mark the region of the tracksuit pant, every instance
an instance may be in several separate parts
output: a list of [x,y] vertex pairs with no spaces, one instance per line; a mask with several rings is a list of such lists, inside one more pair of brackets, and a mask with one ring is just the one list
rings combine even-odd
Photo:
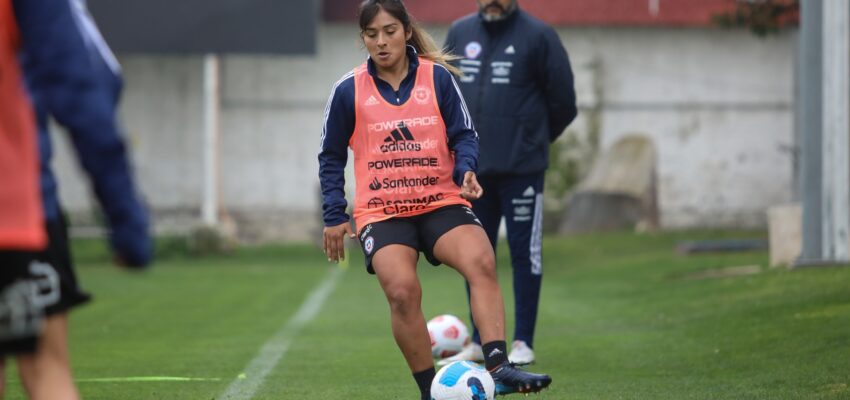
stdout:
[[[481,222],[495,250],[497,243],[500,223],[503,216],[505,221],[513,271],[513,286],[515,305],[515,325],[514,340],[523,340],[532,348],[540,294],[542,274],[542,258],[541,254],[544,172],[527,175],[489,176],[477,177],[485,192],[482,198],[472,202],[474,212]],[[481,343],[479,332],[473,321],[473,342]],[[467,294],[470,289],[467,283]]]

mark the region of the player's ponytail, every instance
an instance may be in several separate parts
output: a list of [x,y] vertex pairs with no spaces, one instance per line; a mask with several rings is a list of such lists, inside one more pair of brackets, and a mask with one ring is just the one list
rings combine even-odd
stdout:
[[430,60],[443,66],[456,76],[461,76],[462,72],[450,62],[459,58],[455,56],[451,55],[440,49],[432,37],[422,28],[416,23],[408,12],[402,0],[364,0],[361,4],[359,10],[359,23],[361,31],[365,31],[366,28],[372,20],[379,12],[382,9],[397,19],[401,21],[406,32],[411,32],[411,37],[408,44],[414,47],[420,57]]
[[446,52],[438,47],[432,36],[415,22],[411,22],[409,28],[412,33],[411,37],[408,43],[413,46],[422,57],[444,66],[453,74],[457,76],[461,76],[462,72],[450,62],[459,58]]

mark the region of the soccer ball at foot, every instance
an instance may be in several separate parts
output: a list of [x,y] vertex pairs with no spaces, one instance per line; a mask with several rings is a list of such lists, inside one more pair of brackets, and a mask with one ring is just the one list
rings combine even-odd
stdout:
[[482,367],[472,362],[466,361],[457,361],[443,367],[436,375],[432,383],[431,390],[431,396],[432,400],[493,400],[495,393],[495,384],[489,373]]

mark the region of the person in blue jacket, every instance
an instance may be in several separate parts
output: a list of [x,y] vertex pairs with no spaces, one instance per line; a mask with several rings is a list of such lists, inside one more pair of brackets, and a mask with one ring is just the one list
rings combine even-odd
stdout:
[[[515,332],[509,359],[516,364],[528,364],[534,361],[534,337],[543,270],[541,248],[544,174],[548,165],[549,145],[558,138],[577,115],[573,76],[567,53],[554,29],[520,9],[516,0],[476,0],[480,12],[462,18],[452,24],[444,46],[461,59],[456,63],[465,75],[458,83],[480,137],[479,181],[486,193],[482,198],[472,202],[474,211],[481,221],[495,250],[501,218],[505,218],[512,264],[515,305]],[[456,360],[478,360],[482,358],[479,335],[476,327],[473,333],[473,343],[453,358],[442,360],[441,365]]]
[[125,143],[117,118],[117,107],[122,87],[119,64],[103,39],[87,11],[83,0],[11,0],[21,39],[20,63],[33,104],[39,129],[41,187],[48,240],[48,248],[36,256],[37,261],[31,268],[31,278],[40,289],[39,301],[44,308],[45,319],[36,352],[18,356],[18,366],[24,386],[31,398],[56,399],[75,399],[79,397],[71,375],[67,344],[67,314],[70,309],[88,301],[89,297],[78,285],[73,269],[68,243],[66,224],[60,206],[56,180],[51,169],[52,147],[48,129],[49,116],[67,130],[81,166],[90,179],[93,191],[102,207],[109,229],[109,241],[118,265],[134,268],[146,267],[152,260],[152,243],[149,233],[148,213],[136,189]]

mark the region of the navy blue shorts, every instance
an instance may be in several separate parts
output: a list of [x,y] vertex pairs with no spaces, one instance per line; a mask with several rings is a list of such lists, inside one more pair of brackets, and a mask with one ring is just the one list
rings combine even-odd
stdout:
[[365,256],[366,271],[371,274],[375,274],[372,264],[372,256],[380,249],[385,246],[395,244],[405,245],[423,253],[428,261],[435,266],[442,264],[433,254],[433,248],[439,238],[453,228],[463,225],[473,224],[481,226],[481,223],[470,208],[462,205],[449,205],[427,213],[410,217],[398,217],[366,225],[359,233],[360,244]]

